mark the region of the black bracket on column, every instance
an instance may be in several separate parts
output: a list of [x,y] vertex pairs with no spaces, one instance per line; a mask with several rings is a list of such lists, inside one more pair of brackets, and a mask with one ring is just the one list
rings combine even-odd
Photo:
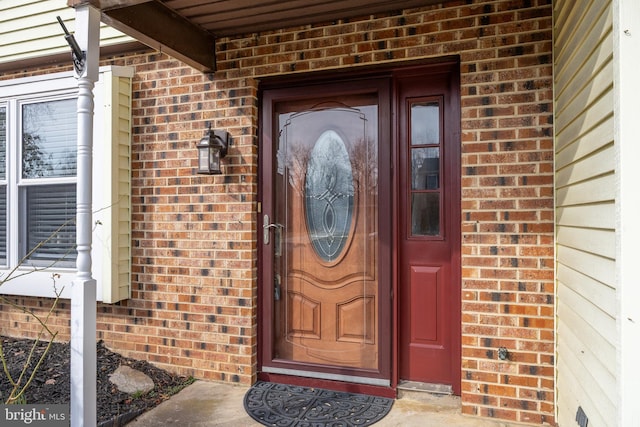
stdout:
[[61,26],[65,34],[65,39],[69,45],[72,51],[72,55],[73,63],[75,70],[78,75],[82,74],[85,68],[86,52],[82,51],[75,39],[73,35],[69,33],[60,16],[57,16],[57,19]]

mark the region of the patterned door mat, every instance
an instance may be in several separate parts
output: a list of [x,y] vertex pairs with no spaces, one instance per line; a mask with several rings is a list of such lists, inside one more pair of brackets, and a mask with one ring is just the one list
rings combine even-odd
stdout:
[[347,427],[352,426],[365,427],[376,423],[388,414],[393,404],[393,399],[343,392],[265,382],[257,382],[246,394],[244,398],[244,407],[248,414],[258,422],[266,426],[282,426]]

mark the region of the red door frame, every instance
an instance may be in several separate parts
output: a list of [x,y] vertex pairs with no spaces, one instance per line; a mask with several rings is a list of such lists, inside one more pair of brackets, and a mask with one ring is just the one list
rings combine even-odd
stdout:
[[[400,78],[429,78],[436,75],[449,75],[449,98],[445,105],[445,114],[451,118],[450,122],[457,123],[456,128],[451,132],[449,141],[445,141],[446,156],[452,160],[450,167],[446,169],[444,179],[453,191],[447,195],[450,202],[448,209],[451,213],[445,220],[449,228],[452,248],[451,257],[451,315],[449,319],[449,333],[452,344],[450,357],[456,362],[452,363],[450,375],[454,394],[459,395],[461,391],[461,228],[461,195],[460,191],[461,179],[460,96],[460,72],[458,57],[434,64],[400,68],[394,74],[396,84]],[[399,167],[401,154],[399,150],[404,146],[400,142],[401,126],[407,125],[400,113],[400,96],[398,87],[394,87],[393,120],[394,141],[393,146],[394,174],[393,222],[394,226],[393,246],[393,293],[397,296],[394,300],[393,315],[394,322],[393,375],[392,385],[396,388],[400,380],[400,330],[402,326],[400,316],[400,296],[403,291],[400,281],[401,274],[399,264],[400,252],[401,227],[406,223],[400,220],[400,203],[403,203],[399,189],[401,173],[406,173]]]
[[[389,143],[388,153],[392,171],[387,181],[381,180],[380,191],[387,191],[392,206],[388,212],[390,218],[379,217],[381,226],[386,223],[391,227],[388,253],[390,261],[389,266],[382,269],[379,274],[388,274],[391,280],[390,311],[389,326],[381,324],[380,334],[391,334],[389,347],[384,357],[390,365],[390,387],[348,383],[270,373],[258,372],[258,378],[262,380],[347,391],[390,397],[395,397],[399,378],[399,297],[398,245],[399,233],[398,209],[399,197],[399,161],[398,144],[399,132],[397,116],[397,92],[391,87],[390,110],[381,108],[381,112],[391,124],[390,135],[386,137],[380,131],[380,144],[385,140]],[[456,95],[452,97],[448,112],[460,117],[459,60],[458,56],[436,60],[429,60],[407,64],[397,64],[392,67],[359,70],[342,74],[340,80],[351,80],[355,82],[369,79],[386,78],[392,83],[394,75],[427,75],[433,72],[441,72],[446,69],[451,72],[451,88]],[[258,169],[258,198],[259,202],[257,226],[258,256],[258,295],[257,319],[258,339],[258,370],[267,356],[265,342],[265,324],[262,320],[268,306],[263,277],[267,276],[264,269],[271,270],[263,255],[262,244],[262,204],[269,191],[261,178],[263,168],[271,169],[273,165],[272,154],[263,152],[264,143],[258,143],[259,164]],[[306,85],[337,80],[335,72],[318,72],[294,77],[282,76],[267,79],[261,82],[259,94],[260,116],[258,131],[261,140],[271,135],[265,135],[262,117],[272,117],[272,105],[263,104],[263,92],[269,89],[291,87],[293,95],[296,91],[303,93]],[[460,248],[461,236],[458,232],[452,256],[452,271],[454,286],[458,298],[453,298],[452,333],[458,344],[454,347],[452,357],[461,362],[461,285]],[[459,167],[447,177],[458,190],[454,211],[455,217],[450,220],[461,224],[460,188],[461,171]],[[461,364],[457,362],[453,389],[455,394],[460,394]],[[450,153],[460,159],[460,144],[453,144]],[[460,132],[458,127],[456,140],[460,143]],[[380,294],[380,304],[384,304],[384,297]],[[385,117],[381,117],[380,123],[384,122]],[[381,346],[381,357],[384,350]]]

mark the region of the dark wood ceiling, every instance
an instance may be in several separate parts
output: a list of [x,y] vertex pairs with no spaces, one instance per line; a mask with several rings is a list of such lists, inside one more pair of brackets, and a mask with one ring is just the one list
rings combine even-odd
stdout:
[[216,36],[234,35],[322,22],[329,22],[334,20],[427,5],[437,3],[442,0],[290,0],[286,1],[280,0],[165,0],[163,4],[197,25],[202,27]]
[[68,0],[69,6],[75,7],[87,3],[101,11],[103,22],[154,48],[165,52],[204,72],[214,71],[215,38],[231,36],[332,21],[354,17],[442,3],[446,0]]

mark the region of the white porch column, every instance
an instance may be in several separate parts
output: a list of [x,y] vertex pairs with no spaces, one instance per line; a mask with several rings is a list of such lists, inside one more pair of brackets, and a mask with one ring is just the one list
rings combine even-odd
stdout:
[[71,398],[70,416],[72,427],[84,427],[95,426],[97,422],[96,401],[96,281],[92,278],[91,269],[92,219],[92,159],[94,102],[92,90],[98,78],[100,12],[86,4],[76,7],[75,32],[76,40],[79,46],[86,54],[85,69],[76,72],[79,89],[77,103],[77,213],[76,219],[77,249],[77,277],[72,281],[71,296]]

